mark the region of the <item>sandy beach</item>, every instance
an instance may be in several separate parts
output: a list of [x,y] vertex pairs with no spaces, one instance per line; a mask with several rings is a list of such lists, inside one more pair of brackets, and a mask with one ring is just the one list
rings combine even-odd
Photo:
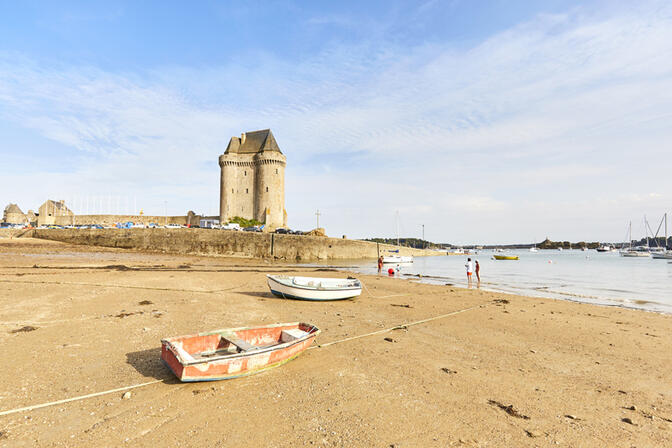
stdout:
[[[0,446],[60,446],[296,446],[405,447],[484,446],[659,447],[672,445],[672,316],[633,310],[430,285],[384,276],[359,276],[367,288],[357,300],[319,303],[275,299],[267,290],[265,273],[280,273],[340,277],[345,274],[328,268],[303,267],[260,260],[150,254],[37,240],[0,238],[0,339],[4,361],[0,367],[0,412],[152,382],[144,386],[116,392],[32,410],[0,415]],[[161,338],[220,328],[297,321],[315,323],[322,331],[316,343],[341,342],[311,349],[283,367],[253,376],[228,381],[180,384],[159,360]],[[355,339],[349,338],[432,318],[426,322]]]

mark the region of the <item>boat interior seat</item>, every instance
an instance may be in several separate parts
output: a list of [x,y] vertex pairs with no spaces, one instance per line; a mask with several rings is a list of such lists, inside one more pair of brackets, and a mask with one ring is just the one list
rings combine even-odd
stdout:
[[239,338],[232,334],[226,334],[221,337],[231,343],[237,347],[242,351],[247,351],[259,348],[246,341]]
[[281,342],[285,343],[286,342],[290,342],[294,340],[300,339],[306,336],[308,333],[300,329],[296,328],[295,329],[285,330],[281,331]]

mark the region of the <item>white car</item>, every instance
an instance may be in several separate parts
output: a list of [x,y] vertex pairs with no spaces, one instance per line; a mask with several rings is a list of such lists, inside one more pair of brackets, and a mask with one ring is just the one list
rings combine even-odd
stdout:
[[175,229],[180,228],[182,227],[178,224],[168,224],[163,227],[170,229]]
[[220,227],[223,230],[241,230],[240,225],[237,223],[228,223]]

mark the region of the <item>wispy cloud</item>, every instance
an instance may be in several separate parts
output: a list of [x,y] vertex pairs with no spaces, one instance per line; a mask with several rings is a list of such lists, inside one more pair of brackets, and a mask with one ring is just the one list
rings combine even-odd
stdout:
[[[406,210],[409,230],[422,223],[451,221],[450,231],[436,228],[430,238],[457,241],[530,239],[530,226],[541,227],[561,238],[598,238],[616,226],[612,221],[640,211],[635,196],[672,188],[670,176],[653,177],[645,170],[632,169],[655,160],[663,164],[672,162],[669,150],[672,97],[672,9],[663,2],[605,12],[580,8],[563,14],[539,16],[463,50],[441,41],[406,48],[380,39],[349,46],[328,44],[318,56],[290,61],[259,52],[254,63],[201,68],[169,67],[131,73],[105,71],[95,67],[46,65],[9,54],[0,58],[0,117],[83,153],[73,182],[70,173],[54,184],[67,194],[99,190],[113,182],[123,194],[142,193],[148,202],[161,203],[160,196],[176,194],[175,207],[215,210],[218,172],[216,160],[231,135],[253,129],[271,127],[288,157],[287,204],[293,225],[309,227],[313,208],[330,209],[334,233],[355,236],[390,233],[385,226],[394,210]],[[671,197],[663,195],[647,202],[661,213]],[[499,214],[513,218],[517,225],[495,225],[490,219]],[[616,204],[597,200],[603,197],[622,197],[635,195]],[[560,226],[552,216],[551,209],[568,214]],[[18,180],[6,172],[3,188]],[[337,153],[358,154],[339,161]],[[345,27],[351,18],[333,18]],[[24,200],[41,201],[26,191]],[[600,223],[589,229],[586,220]],[[355,209],[359,220],[350,219]]]

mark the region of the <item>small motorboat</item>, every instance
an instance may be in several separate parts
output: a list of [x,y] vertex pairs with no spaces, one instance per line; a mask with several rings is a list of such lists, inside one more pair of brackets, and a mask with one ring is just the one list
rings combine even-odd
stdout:
[[413,263],[413,260],[414,262],[413,256],[411,256],[388,255],[382,257],[383,261],[384,264],[405,263]]
[[267,280],[269,288],[274,295],[279,297],[292,299],[316,301],[340,300],[353,298],[359,296],[362,291],[362,284],[358,279],[298,277],[299,276],[267,275]]
[[228,379],[254,374],[283,364],[296,357],[310,346],[320,331],[316,326],[304,323],[285,323],[281,324],[256,327],[231,328],[190,335],[167,338],[162,340],[162,348],[161,359],[180,381],[187,382],[208,381]]
[[515,255],[493,255],[494,259],[497,260],[519,260],[519,257]]

